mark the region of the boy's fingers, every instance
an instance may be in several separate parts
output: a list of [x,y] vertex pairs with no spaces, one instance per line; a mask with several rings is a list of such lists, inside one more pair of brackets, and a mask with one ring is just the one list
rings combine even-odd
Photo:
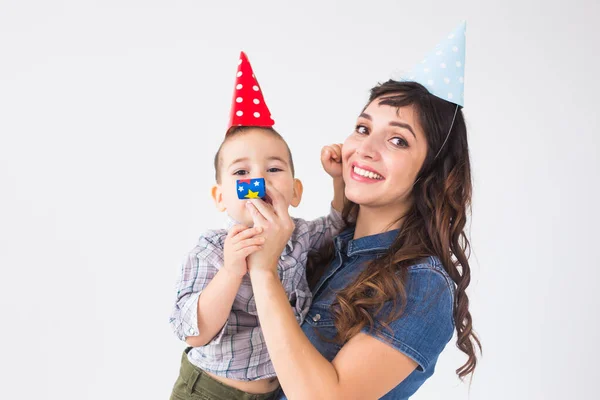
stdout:
[[243,257],[247,257],[252,254],[262,249],[262,246],[254,245],[256,246],[250,246],[245,248],[241,250],[241,255],[242,253]]
[[233,239],[234,243],[238,243],[245,239],[258,235],[258,234],[262,233],[263,229],[262,227],[255,227],[251,228],[248,228],[240,232],[236,235],[235,235]]
[[237,224],[232,227],[228,233],[227,237],[231,238],[237,235],[247,229],[249,229],[245,226],[240,224]]
[[237,250],[239,251],[245,248],[252,246],[259,246],[265,243],[265,238],[263,237],[258,237],[256,238],[252,238],[241,241],[236,245]]

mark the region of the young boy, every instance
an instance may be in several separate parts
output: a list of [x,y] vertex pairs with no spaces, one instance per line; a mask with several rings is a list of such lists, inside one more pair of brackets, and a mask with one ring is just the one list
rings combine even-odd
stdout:
[[[246,257],[259,250],[263,241],[260,228],[255,227],[243,200],[238,199],[237,190],[242,190],[236,180],[264,178],[265,184],[279,190],[289,205],[296,207],[301,201],[302,183],[294,177],[294,167],[290,150],[283,138],[272,128],[274,124],[246,55],[241,52],[229,129],[215,157],[216,184],[211,191],[218,210],[228,212],[227,229],[211,230],[203,234],[183,265],[177,288],[177,298],[170,321],[175,334],[191,346],[184,351],[179,377],[173,389],[172,399],[188,399],[197,395],[212,399],[274,399],[279,387],[260,328],[250,281],[247,272]],[[299,325],[303,322],[310,306],[312,296],[306,278],[306,263],[308,252],[316,249],[336,235],[344,225],[340,213],[343,204],[343,182],[341,178],[341,147],[335,145],[324,148],[321,158],[325,169],[334,179],[334,197],[330,214],[311,222],[294,218],[295,229],[279,260],[278,271]],[[264,200],[270,202],[267,195]]]

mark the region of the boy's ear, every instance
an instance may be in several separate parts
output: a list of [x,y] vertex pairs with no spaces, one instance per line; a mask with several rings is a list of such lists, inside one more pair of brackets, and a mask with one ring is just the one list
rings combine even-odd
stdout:
[[291,199],[291,204],[293,207],[297,207],[300,203],[302,198],[303,191],[303,187],[302,182],[298,179],[294,179],[293,192],[292,201]]
[[219,184],[215,184],[212,188],[211,190],[211,194],[215,204],[216,208],[221,212],[225,211],[226,207],[223,201],[223,195],[221,186]]

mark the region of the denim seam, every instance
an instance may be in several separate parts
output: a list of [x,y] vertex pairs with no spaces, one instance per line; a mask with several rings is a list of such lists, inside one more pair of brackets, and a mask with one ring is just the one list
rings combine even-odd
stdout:
[[[426,370],[429,366],[429,360],[416,350],[390,335],[384,331],[378,331],[378,333],[390,340],[404,353],[412,358],[419,364],[423,367],[423,370]],[[377,338],[376,334],[374,337]]]
[[449,277],[445,271],[435,267],[429,264],[423,263],[424,264],[413,265],[410,269],[415,271],[430,270],[442,276],[445,282],[452,294],[453,299],[454,297],[454,291],[455,293],[454,283],[450,277]]
[[[453,305],[455,300],[455,290],[454,283],[444,270],[440,270],[439,268],[435,268],[428,264],[420,264],[415,266],[412,268],[416,271],[430,270],[440,275],[444,280],[450,292]],[[453,327],[457,326],[456,325],[453,313],[451,317]]]
[[376,252],[381,252],[389,249],[387,248],[389,247],[374,247],[372,248],[367,248],[356,250],[348,251],[347,253],[348,257],[360,254]]

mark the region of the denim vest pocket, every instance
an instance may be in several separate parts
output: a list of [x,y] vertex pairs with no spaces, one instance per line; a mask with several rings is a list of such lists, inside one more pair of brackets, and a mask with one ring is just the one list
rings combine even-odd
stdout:
[[335,326],[333,316],[328,307],[321,303],[311,307],[303,326],[303,330],[311,342],[317,349],[327,360],[332,361],[340,350],[342,345],[334,340],[337,334],[337,329]]
[[306,318],[306,322],[312,326],[319,327],[334,326],[334,321],[333,316],[329,308],[320,303],[321,304],[313,304],[308,313]]

